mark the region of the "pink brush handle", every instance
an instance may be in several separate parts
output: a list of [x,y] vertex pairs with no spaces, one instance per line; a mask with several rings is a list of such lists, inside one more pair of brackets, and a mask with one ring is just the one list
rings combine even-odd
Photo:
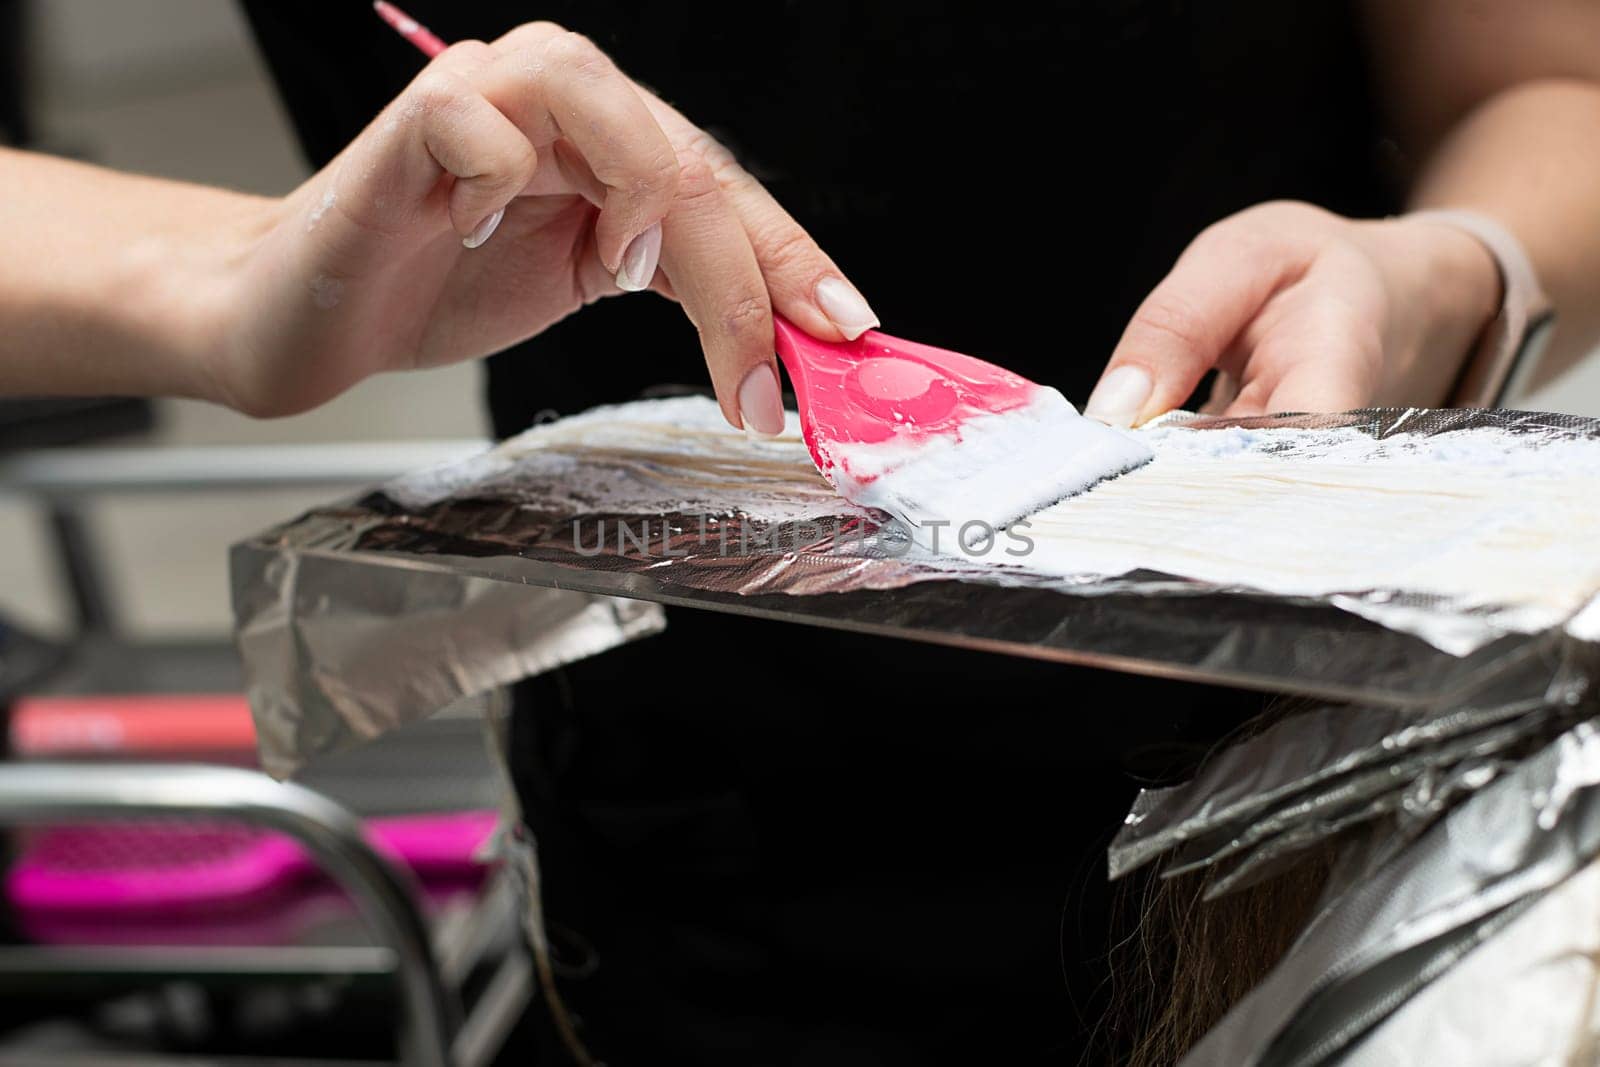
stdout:
[[[1038,386],[1001,367],[968,356],[870,330],[853,341],[833,342],[815,339],[780,316],[775,316],[775,347],[794,385],[808,442],[816,455],[818,442],[874,443],[955,432],[971,416],[1013,410],[1028,402]],[[818,455],[818,464],[826,474],[829,468]]]
[[381,18],[428,57],[436,57],[446,49],[448,44],[397,7],[386,0],[375,0],[374,9]]

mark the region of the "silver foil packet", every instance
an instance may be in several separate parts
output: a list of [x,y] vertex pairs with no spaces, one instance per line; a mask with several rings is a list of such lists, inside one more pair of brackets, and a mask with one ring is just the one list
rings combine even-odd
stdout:
[[1172,874],[1225,858],[1265,839],[1387,793],[1397,807],[1411,789],[1413,818],[1441,799],[1413,791],[1424,773],[1506,752],[1528,737],[1538,737],[1552,717],[1571,712],[1589,691],[1594,646],[1566,639],[1522,662],[1470,697],[1446,699],[1430,707],[1328,706],[1295,714],[1217,753],[1188,783],[1141,792],[1108,854],[1110,877],[1117,878],[1167,853],[1181,856]]
[[[1473,794],[1408,845],[1352,883],[1321,910],[1280,964],[1181,1061],[1188,1067],[1268,1064],[1301,1067],[1337,1061],[1408,1001],[1514,922],[1545,894],[1588,865],[1600,851],[1600,726],[1586,719]],[[1426,1062],[1425,1050],[1398,1047],[1387,1061],[1369,1044],[1361,1046],[1370,1062]]]

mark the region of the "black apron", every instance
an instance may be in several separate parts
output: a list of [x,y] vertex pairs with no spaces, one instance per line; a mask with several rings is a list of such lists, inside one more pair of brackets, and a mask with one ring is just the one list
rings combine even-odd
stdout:
[[[1107,926],[1103,850],[1134,794],[1130,766],[1165,770],[1262,706],[1254,695],[675,609],[667,633],[518,687],[512,768],[543,858],[549,917],[566,961],[563,989],[596,1053],[612,1064],[870,1064],[1073,1062],[1102,1003]],[[730,146],[847,271],[893,333],[984,356],[1084,400],[1135,305],[1203,226],[1254,202],[1292,197],[1358,216],[1395,210],[1353,5],[1330,1],[1081,0],[1053,5],[834,2],[639,4],[578,0],[541,4],[413,0],[410,11],[446,39],[492,38],[522,19],[549,18],[590,35],[628,70]],[[691,327],[667,301],[641,296],[604,301],[489,363],[489,402],[498,434],[523,430],[543,408],[568,413],[665,383],[706,381]],[[365,2],[259,0],[246,6],[314,164],[327,161],[423,63],[372,16]]]

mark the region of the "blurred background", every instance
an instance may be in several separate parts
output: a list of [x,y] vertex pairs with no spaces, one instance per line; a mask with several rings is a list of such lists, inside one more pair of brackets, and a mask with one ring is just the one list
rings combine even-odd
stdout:
[[[0,400],[0,1046],[0,1064],[154,1062],[325,1062],[444,1062],[440,1045],[455,1040],[454,1063],[530,1062],[513,1035],[533,989],[510,883],[485,852],[503,793],[483,728],[493,697],[468,702],[319,767],[303,780],[316,796],[268,783],[255,769],[254,733],[231,640],[227,546],[304,510],[418,464],[480,448],[487,433],[477,366],[381,378],[304,417],[259,423],[203,403]],[[272,195],[290,191],[308,172],[239,12],[230,0],[0,0],[0,141],[117,168]],[[228,487],[228,475],[168,491],[147,483],[165,478],[196,483],[189,459],[217,457],[236,475],[316,464],[288,443],[334,457],[315,486],[296,476],[253,488]],[[329,881],[327,857],[305,847],[308,833],[367,874]],[[176,802],[156,819],[127,817],[152,794]],[[130,477],[108,475],[117,457],[138,456]],[[389,864],[360,859],[375,839]]]
[[[5,0],[21,18],[22,85],[33,147],[119,168],[273,195],[288,191],[307,175],[304,164],[241,14],[229,0]],[[105,555],[105,578],[122,623],[134,635],[173,638],[224,634],[229,624],[225,546],[330,495],[324,490],[169,497],[154,495],[96,500],[86,511],[87,522]],[[194,445],[472,438],[487,434],[475,365],[376,379],[316,412],[282,421],[256,422],[204,403],[162,400],[155,405],[153,431],[135,438],[139,445]],[[0,497],[0,614],[45,633],[64,634],[72,616],[45,542],[51,530],[28,504]]]

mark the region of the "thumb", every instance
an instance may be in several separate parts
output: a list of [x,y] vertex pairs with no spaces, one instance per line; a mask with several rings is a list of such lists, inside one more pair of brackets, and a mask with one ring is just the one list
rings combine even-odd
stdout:
[[1183,403],[1207,371],[1214,367],[1278,288],[1297,268],[1296,258],[1279,242],[1264,239],[1229,219],[1201,234],[1181,256],[1171,272],[1140,305],[1115,349],[1105,371],[1085,406],[1084,414],[1116,426],[1138,425]]

